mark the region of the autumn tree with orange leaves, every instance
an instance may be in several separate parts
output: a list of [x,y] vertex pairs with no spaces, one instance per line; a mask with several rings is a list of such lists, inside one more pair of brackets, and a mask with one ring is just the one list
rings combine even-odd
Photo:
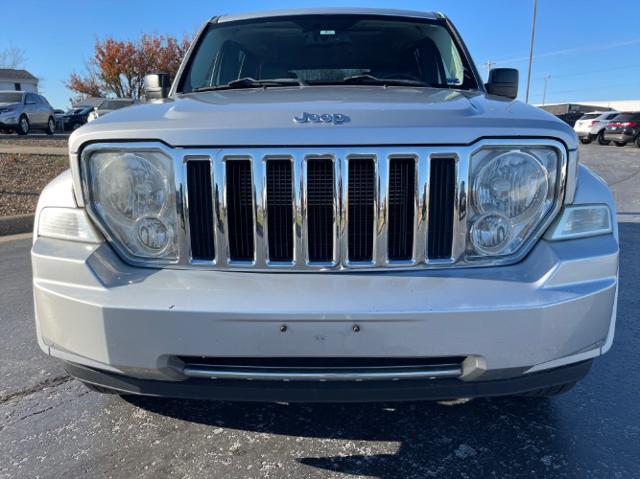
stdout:
[[154,35],[144,34],[137,41],[123,40],[116,40],[109,37],[95,42],[95,56],[86,62],[86,72],[82,74],[72,73],[66,83],[67,87],[82,96],[131,98],[138,99],[143,95],[143,83],[145,75],[151,73],[168,73],[173,77],[177,72],[181,61],[189,46],[190,40],[186,35],[181,41],[169,35]]

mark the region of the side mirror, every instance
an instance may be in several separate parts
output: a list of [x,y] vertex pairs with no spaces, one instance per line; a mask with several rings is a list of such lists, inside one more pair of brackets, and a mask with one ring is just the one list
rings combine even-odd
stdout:
[[171,87],[171,80],[169,74],[163,73],[156,74],[149,74],[144,77],[144,86],[145,96],[147,100],[160,100],[165,99],[169,96],[169,92]]
[[497,68],[491,70],[489,74],[489,81],[485,84],[488,94],[506,97],[514,100],[518,96],[519,74],[518,69],[502,68]]

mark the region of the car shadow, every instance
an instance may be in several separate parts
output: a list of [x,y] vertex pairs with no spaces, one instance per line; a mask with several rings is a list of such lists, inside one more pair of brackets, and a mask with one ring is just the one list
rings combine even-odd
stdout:
[[[496,459],[496,449],[508,463],[508,457],[518,450],[517,455],[526,458],[532,448],[542,450],[548,447],[556,449],[558,417],[549,399],[508,398],[479,399],[460,404],[447,404],[432,402],[391,403],[319,404],[228,403],[224,402],[168,400],[131,396],[124,399],[132,405],[163,416],[214,427],[294,437],[344,441],[363,441],[368,445],[365,452],[351,455],[352,449],[336,455],[314,455],[296,458],[299,463],[326,471],[388,479],[393,478],[421,477],[455,471],[475,477],[480,469],[488,471]],[[507,468],[514,474],[519,473],[522,462],[519,457]],[[545,468],[544,463],[528,464],[529,469]],[[508,472],[502,468],[501,474]]]

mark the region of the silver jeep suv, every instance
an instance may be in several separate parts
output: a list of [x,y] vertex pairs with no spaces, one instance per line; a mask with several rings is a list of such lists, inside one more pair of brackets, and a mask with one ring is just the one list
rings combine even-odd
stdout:
[[43,352],[63,360],[69,373],[99,391],[177,397],[275,401],[362,401],[427,399],[524,394],[543,396],[564,392],[588,373],[592,360],[612,348],[618,285],[618,239],[614,202],[607,185],[578,161],[577,134],[567,125],[546,112],[517,101],[518,71],[497,68],[485,85],[451,22],[441,14],[389,10],[327,9],[285,11],[217,17],[207,22],[194,41],[172,85],[164,74],[149,76],[145,84],[148,103],[115,111],[76,130],[69,140],[71,169],[45,188],[38,205],[32,255],[38,340]]
[[0,91],[0,131],[9,132],[16,132],[21,135],[26,135],[33,129],[39,129],[43,130],[50,135],[54,133],[56,128],[56,123],[54,110],[44,97],[35,93],[16,91]]

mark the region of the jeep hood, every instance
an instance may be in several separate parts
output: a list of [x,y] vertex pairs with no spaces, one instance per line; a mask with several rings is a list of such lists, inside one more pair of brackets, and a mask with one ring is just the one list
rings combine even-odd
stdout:
[[[427,88],[364,86],[305,86],[259,89],[224,90],[183,95],[163,103],[145,104],[114,111],[76,130],[70,138],[70,151],[77,152],[84,142],[106,140],[159,140],[175,147],[208,146],[218,147],[247,146],[369,145],[447,145],[470,144],[483,137],[546,137],[560,139],[571,149],[578,148],[575,133],[568,125],[542,110],[519,102],[488,96],[483,93]],[[305,112],[319,114],[342,114],[349,118],[345,123],[296,123],[292,120]]]

